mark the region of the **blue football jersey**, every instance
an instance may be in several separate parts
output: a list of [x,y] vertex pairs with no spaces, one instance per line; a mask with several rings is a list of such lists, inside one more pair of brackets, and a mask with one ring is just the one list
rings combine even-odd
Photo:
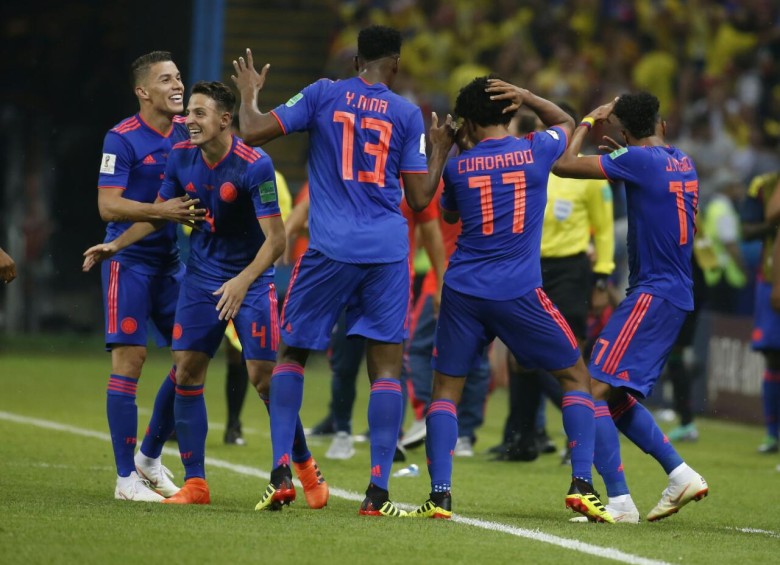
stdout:
[[424,126],[420,109],[381,83],[369,84],[359,77],[335,82],[323,79],[309,85],[287,102],[272,111],[286,134],[297,131],[309,131],[310,247],[337,261],[353,263],[387,263],[405,260],[409,254],[406,224],[399,207],[402,196],[399,177],[402,172],[427,173]]
[[[183,117],[176,117],[170,132],[159,132],[143,121],[139,113],[119,123],[109,131],[104,138],[103,151],[98,183],[98,189],[118,188],[123,190],[122,197],[140,202],[151,203],[155,201],[162,182],[167,160],[174,144],[190,138]],[[147,274],[171,274],[179,268],[179,259],[176,237],[175,225],[171,224],[121,251],[113,260],[118,261],[130,269]],[[133,222],[109,222],[106,229],[105,242],[113,241],[131,226]]]
[[[201,230],[193,230],[191,237],[191,248],[186,274],[198,285],[216,290],[221,284],[237,275],[253,261],[265,239],[258,222],[260,218],[280,215],[274,168],[271,158],[263,150],[249,147],[239,137],[233,136],[231,149],[219,163],[210,166],[204,159],[199,148],[187,141],[175,145],[169,159],[159,197],[164,200],[188,194],[192,198],[200,199],[199,207],[206,209],[205,221],[200,223]],[[273,283],[274,269],[271,265],[256,282],[261,283]]]
[[567,143],[566,133],[558,126],[520,138],[511,136],[485,139],[472,148],[449,160],[444,169],[443,178],[445,186],[441,201],[442,209],[459,212],[462,224],[462,230],[444,278],[445,284],[457,291],[468,295],[494,300],[507,300],[519,297],[542,285],[540,259],[541,235],[547,196],[547,182],[552,165],[565,150]]
[[600,157],[600,166],[609,180],[624,180],[626,189],[628,231],[627,239],[629,270],[629,293],[644,292],[662,297],[681,309],[689,311],[693,308],[692,255],[696,213],[698,202],[698,177],[692,160],[677,148],[670,146],[629,146]]

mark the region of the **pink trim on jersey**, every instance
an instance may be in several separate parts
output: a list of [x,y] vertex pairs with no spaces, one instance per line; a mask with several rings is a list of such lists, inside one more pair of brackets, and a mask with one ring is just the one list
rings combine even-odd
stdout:
[[141,124],[138,120],[136,116],[132,116],[121,123],[117,126],[110,131],[112,131],[121,135],[127,133],[136,129],[140,128]]
[[108,333],[111,334],[117,333],[117,329],[118,307],[117,303],[119,279],[120,263],[116,261],[111,261],[110,266],[110,272],[107,297],[108,319]]
[[174,115],[173,122],[176,123],[182,123],[182,124],[186,122],[186,117],[184,116],[176,115],[175,117]]
[[488,137],[481,139],[478,143],[478,144],[486,141],[493,140],[500,140],[504,139],[508,137],[514,137],[510,135],[512,134],[507,134],[506,136],[500,137]]
[[173,119],[171,120],[171,124],[169,129],[168,129],[167,133],[160,131],[153,127],[143,119],[143,117],[139,114],[137,114],[138,119],[151,130],[165,138],[169,137],[172,133],[174,129],[173,123]]
[[281,216],[281,213],[272,213],[274,214],[270,214],[263,216],[258,216],[257,219],[259,220],[270,217]]
[[272,110],[270,113],[276,120],[281,128],[283,133],[283,135],[287,135],[287,132],[282,122],[276,113]]
[[298,275],[300,266],[303,256],[302,254],[296,262],[292,272],[290,280],[288,284],[288,289],[283,305],[282,309],[280,322],[283,327],[285,324],[285,317],[286,307],[289,299],[292,293],[293,287]]
[[272,351],[278,351],[280,340],[280,330],[278,310],[278,299],[275,286],[272,282],[269,286],[270,325],[271,333],[271,347]]
[[608,157],[608,155],[600,155],[598,163],[599,163],[599,167],[604,175],[605,178],[610,181],[614,181],[608,175],[605,170],[602,164],[602,160],[606,157]]
[[255,152],[255,151],[239,141],[234,147],[233,152],[241,158],[251,163],[253,163],[259,159],[261,155]]
[[201,158],[204,164],[211,170],[213,170],[226,160],[233,151],[232,149],[229,149],[216,163],[212,165],[208,163],[208,162],[204,156],[201,150]]
[[127,187],[117,186],[100,185],[96,188],[101,189],[116,189],[125,190],[126,188]]
[[572,347],[577,348],[578,344],[576,339],[569,325],[558,309],[550,300],[542,288],[536,288],[536,293],[539,300],[545,311],[550,315],[566,336]]
[[158,192],[157,197],[158,200],[162,202],[166,202],[167,200],[166,198],[162,196],[161,192]]
[[653,297],[650,294],[642,293],[639,299],[632,309],[631,313],[622,328],[604,364],[603,369],[606,374],[614,375],[623,357],[641,322],[648,310]]
[[183,140],[174,144],[173,149],[189,149],[197,147],[190,141],[188,140]]

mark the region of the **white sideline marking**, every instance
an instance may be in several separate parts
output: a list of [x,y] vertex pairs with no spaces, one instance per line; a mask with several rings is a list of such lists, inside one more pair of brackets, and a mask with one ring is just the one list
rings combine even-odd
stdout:
[[730,528],[743,533],[756,534],[763,534],[771,537],[780,538],[780,533],[761,529],[749,528]]
[[[549,544],[578,552],[633,565],[672,565],[667,562],[637,556],[612,548],[598,546],[572,539],[564,538],[535,530],[531,530],[494,522],[454,515],[451,521],[487,530],[494,531]],[[65,424],[0,411],[0,420],[4,420],[101,440],[110,441],[109,434],[85,429]],[[223,460],[207,457],[206,464],[212,467],[218,467],[240,474],[266,479],[270,479],[270,474],[257,468],[235,464]],[[331,487],[330,492],[333,496],[352,501],[359,502],[363,500],[364,495],[351,491]],[[172,448],[164,448],[164,453],[174,456],[178,456],[178,451]],[[401,508],[412,509],[416,507],[408,504],[397,504]],[[597,527],[612,527],[605,524]]]

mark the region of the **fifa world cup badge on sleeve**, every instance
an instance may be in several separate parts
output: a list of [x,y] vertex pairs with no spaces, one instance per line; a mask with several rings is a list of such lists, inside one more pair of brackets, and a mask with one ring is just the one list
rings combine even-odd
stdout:
[[262,203],[266,203],[273,202],[277,200],[277,195],[275,186],[273,181],[267,181],[259,185],[259,190]]
[[102,157],[101,165],[100,169],[100,173],[105,174],[114,174],[115,172],[116,155],[114,154],[104,153]]

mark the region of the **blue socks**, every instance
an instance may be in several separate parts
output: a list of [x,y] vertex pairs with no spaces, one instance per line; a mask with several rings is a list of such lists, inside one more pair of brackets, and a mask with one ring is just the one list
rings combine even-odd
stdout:
[[[271,435],[273,454],[273,462],[272,466],[274,469],[282,465],[291,466],[291,455],[296,434],[297,428],[300,424],[299,413],[302,404],[303,394],[303,367],[295,363],[285,363],[276,365],[273,371],[270,392],[270,401],[269,408]],[[303,436],[301,427],[301,437]]]
[[399,379],[391,378],[378,378],[371,385],[368,407],[368,420],[370,440],[371,462],[371,483],[377,487],[387,490],[390,473],[399,435],[403,411],[403,399]]
[[764,411],[766,431],[767,435],[777,439],[779,432],[780,408],[780,371],[774,370],[766,369],[764,374],[762,386],[762,398]]
[[107,416],[118,476],[127,477],[135,470],[134,455],[138,422],[136,401],[137,379],[111,374],[107,385]]
[[428,468],[431,479],[431,492],[449,492],[451,488],[451,482],[453,466],[453,453],[458,437],[458,422],[456,405],[450,400],[440,399],[432,402],[427,410],[426,423],[427,430],[426,441],[426,453],[428,461]]
[[641,449],[655,458],[668,474],[684,462],[667,438],[657,425],[649,411],[632,396],[626,393],[624,400],[609,408],[616,426],[621,432]]
[[178,443],[182,462],[185,468],[185,480],[196,477],[205,479],[205,445],[208,428],[205,400],[203,394],[205,385],[195,385],[189,386],[177,385],[175,391],[174,410]]
[[[296,423],[295,432],[292,448],[292,460],[296,463],[305,463],[312,455],[308,448],[305,437],[302,424],[299,416]],[[270,399],[264,395],[260,395],[260,397],[266,407],[270,418]]]
[[594,404],[591,394],[577,391],[564,392],[562,403],[562,414],[563,424],[568,440],[568,445],[571,449],[572,477],[584,480],[592,484],[592,467],[595,442],[595,435]]
[[606,401],[595,401],[595,415],[596,437],[594,457],[594,465],[605,483],[607,495],[613,497],[629,494],[622,463],[618,431],[613,421]]
[[149,458],[157,458],[161,455],[165,442],[171,435],[175,428],[174,409],[176,381],[176,369],[175,364],[161,385],[155,399],[153,411],[140,451]]

